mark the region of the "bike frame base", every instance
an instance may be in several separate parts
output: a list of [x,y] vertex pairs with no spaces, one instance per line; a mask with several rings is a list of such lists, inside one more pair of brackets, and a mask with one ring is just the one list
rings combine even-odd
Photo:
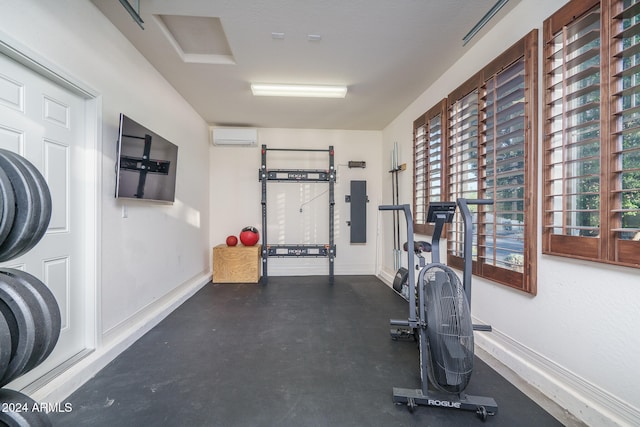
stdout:
[[441,407],[445,408],[465,410],[477,412],[483,407],[489,415],[493,415],[497,413],[498,407],[496,402],[493,398],[489,397],[470,395],[464,393],[451,395],[435,393],[429,393],[425,396],[421,389],[415,389],[397,388],[393,387],[393,401],[397,404],[406,404],[411,408],[417,405]]

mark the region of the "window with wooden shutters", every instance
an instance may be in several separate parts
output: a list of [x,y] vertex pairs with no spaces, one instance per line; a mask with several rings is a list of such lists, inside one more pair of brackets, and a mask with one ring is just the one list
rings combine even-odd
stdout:
[[545,21],[546,119],[545,133],[544,184],[545,213],[543,236],[543,252],[551,254],[640,267],[640,91],[638,84],[640,77],[640,25],[640,7],[636,0],[575,1],[570,2]]
[[444,184],[445,178],[443,174],[444,166],[444,144],[446,133],[446,129],[442,123],[446,114],[446,100],[443,100],[414,122],[414,229],[417,233],[426,234],[431,234],[433,230],[433,225],[426,222],[426,214],[429,203],[442,200],[443,192],[446,188]]
[[[536,294],[537,241],[535,232],[537,224],[536,205],[537,162],[536,147],[537,42],[538,32],[534,30],[485,67],[457,92],[466,94],[461,97],[451,96],[449,112],[449,198],[491,199],[494,203],[490,206],[470,206],[474,219],[474,274],[531,293]],[[463,227],[458,218],[448,230],[448,264],[462,267]],[[468,91],[475,84],[475,89]]]

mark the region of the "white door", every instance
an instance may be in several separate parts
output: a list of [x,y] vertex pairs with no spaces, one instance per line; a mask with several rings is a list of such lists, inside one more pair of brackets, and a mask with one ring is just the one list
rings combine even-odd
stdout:
[[85,294],[89,285],[82,280],[85,251],[82,237],[86,201],[82,199],[84,168],[79,158],[83,149],[83,139],[85,122],[84,99],[59,86],[53,82],[0,54],[0,147],[21,154],[39,169],[47,181],[52,197],[52,215],[48,230],[39,244],[21,257],[5,262],[2,266],[22,269],[41,279],[53,292],[59,304],[62,320],[61,334],[55,350],[41,365],[25,377],[32,381],[51,370],[85,349],[87,333],[86,329]]

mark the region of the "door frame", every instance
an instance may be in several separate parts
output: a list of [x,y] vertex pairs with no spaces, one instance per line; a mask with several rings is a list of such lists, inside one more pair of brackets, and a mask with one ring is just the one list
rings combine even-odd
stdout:
[[[101,236],[101,227],[102,149],[102,95],[77,77],[69,74],[20,42],[0,30],[0,53],[10,58],[54,83],[68,90],[84,99],[84,109],[85,117],[83,161],[87,165],[83,179],[85,183],[82,196],[86,200],[83,234],[85,249],[85,263],[83,280],[85,284],[85,317],[86,331],[84,339],[86,349],[80,354],[85,357],[101,345],[101,317],[99,299],[101,284],[100,260]],[[16,380],[17,385],[32,392],[43,387],[55,377],[48,374],[29,384],[19,384],[20,379]],[[54,369],[53,373],[59,375],[71,366],[64,362],[59,369]],[[84,357],[73,357],[70,361],[74,364]]]

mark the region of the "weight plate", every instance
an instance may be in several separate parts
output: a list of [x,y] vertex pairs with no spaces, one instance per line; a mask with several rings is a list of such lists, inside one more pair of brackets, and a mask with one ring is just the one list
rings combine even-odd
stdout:
[[36,229],[33,234],[31,241],[22,249],[22,254],[33,248],[42,238],[46,232],[50,221],[52,210],[52,204],[50,191],[45,179],[38,169],[30,162],[25,158],[13,152],[7,152],[6,154],[23,165],[31,177],[31,187],[34,193],[38,198],[40,210],[35,212],[38,216],[38,224]]
[[47,314],[48,308],[44,302],[41,304],[40,299],[42,299],[41,295],[31,283],[24,278],[28,276],[33,277],[23,272],[22,279],[19,279],[13,275],[5,274],[0,275],[0,282],[4,282],[5,285],[13,287],[16,292],[23,298],[26,303],[34,322],[35,330],[34,328],[35,337],[34,346],[27,363],[21,372],[16,377],[29,371],[35,367],[48,347],[49,341],[52,335],[50,319],[47,319]]
[[[37,180],[40,175],[36,168],[24,158],[13,152],[9,151],[5,151],[6,156],[13,161],[16,166],[20,170],[27,185],[32,198],[32,216],[28,221],[28,226],[25,230],[24,241],[12,254],[12,258],[17,258],[32,248],[41,238],[43,234],[37,235],[41,227],[43,206],[43,199],[40,194],[40,189]],[[50,216],[47,216],[46,223],[43,232],[46,230]]]
[[[6,228],[6,224],[5,226],[6,221],[3,220],[3,216],[5,208],[5,203],[6,205],[4,193],[5,194],[7,192],[0,188],[0,227],[2,227]],[[2,169],[0,169],[0,176],[3,176],[9,183],[8,178]],[[0,178],[0,183],[4,181]],[[12,193],[12,186],[10,192]],[[0,241],[1,245],[2,241]]]
[[0,148],[0,168],[4,169],[13,187],[15,199],[15,216],[12,228],[4,241],[0,247],[0,262],[7,261],[12,259],[20,255],[21,251],[30,242],[33,232],[37,229],[38,218],[35,218],[35,212],[39,211],[40,207],[36,205],[37,201],[37,197],[33,192],[31,183],[32,179],[23,165],[13,160],[12,157],[7,155],[8,151]]
[[18,338],[15,351],[4,375],[0,380],[0,387],[8,383],[22,374],[25,368],[31,359],[36,341],[36,326],[32,312],[31,307],[37,304],[30,292],[24,290],[22,286],[14,279],[8,276],[4,276],[0,278],[0,298],[10,309],[16,321]]
[[44,338],[43,349],[32,368],[38,365],[48,357],[55,347],[59,338],[61,327],[61,316],[58,304],[53,293],[44,283],[34,276],[22,270],[7,268],[0,268],[0,280],[3,275],[7,275],[15,279],[27,289],[30,290],[37,301],[44,318],[42,325],[42,334]]
[[[0,314],[5,320],[8,327],[8,332],[11,340],[10,353],[10,360],[14,355],[18,346],[19,331],[17,322],[15,317],[11,309],[4,301],[5,300],[0,299]],[[2,377],[0,375],[0,380]]]
[[1,246],[9,233],[13,225],[15,213],[15,198],[13,188],[10,180],[2,168],[0,168],[0,246]]
[[3,405],[2,411],[0,411],[0,424],[4,424],[10,427],[51,427],[52,424],[46,411],[40,409],[40,405],[28,396],[16,391],[8,389],[0,389],[0,401]]
[[8,324],[2,312],[0,312],[0,378],[2,378],[7,369],[9,363],[11,359],[12,347],[12,339]]

